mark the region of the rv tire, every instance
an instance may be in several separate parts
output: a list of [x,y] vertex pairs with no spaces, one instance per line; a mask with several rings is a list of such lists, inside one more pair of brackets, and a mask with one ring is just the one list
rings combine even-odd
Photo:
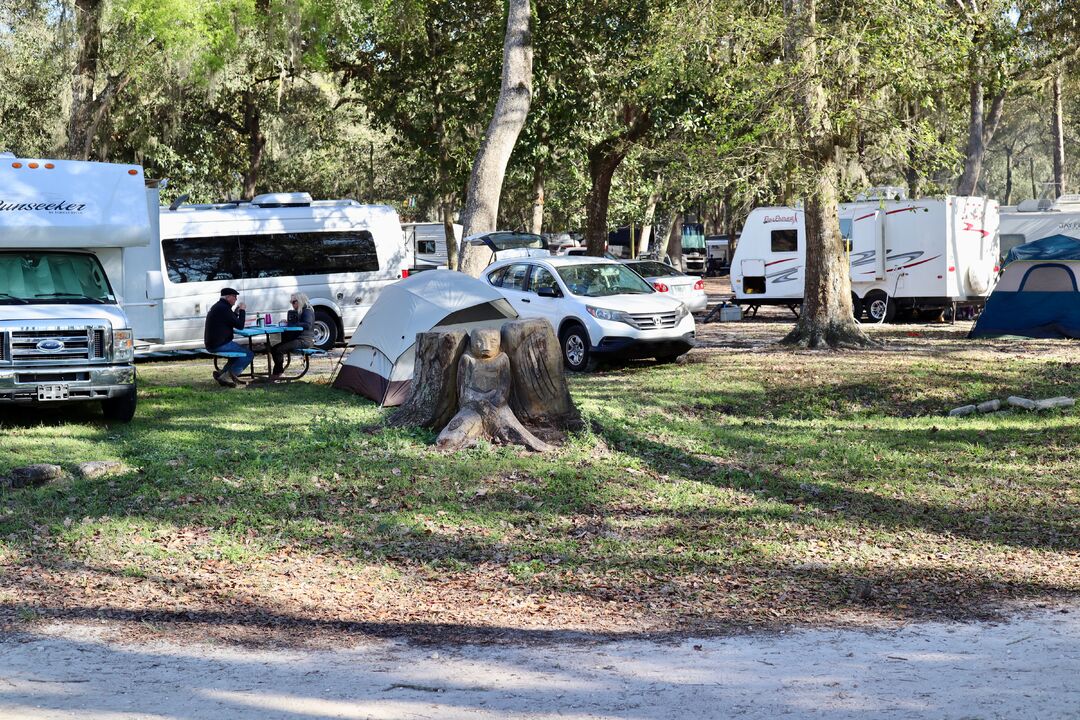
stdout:
[[868,292],[863,302],[866,313],[870,321],[876,323],[884,322],[889,324],[894,320],[897,310],[895,300],[887,295],[884,291],[878,290]]
[[136,410],[137,402],[137,396],[136,389],[132,388],[127,394],[107,399],[101,402],[104,417],[107,421],[129,423],[133,418]]
[[339,333],[337,319],[332,313],[322,308],[317,308],[314,313],[314,321],[313,328],[315,337],[314,339],[315,347],[324,350],[331,350],[336,344],[339,338]]

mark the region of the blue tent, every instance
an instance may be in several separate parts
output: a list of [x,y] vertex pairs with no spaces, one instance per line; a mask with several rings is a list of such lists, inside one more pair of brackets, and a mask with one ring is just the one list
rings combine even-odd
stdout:
[[[1007,264],[1001,277],[969,335],[973,338],[986,337],[1017,336],[1037,338],[1069,338],[1080,339],[1080,251],[1073,258],[1019,259]],[[1065,236],[1056,237],[1019,246],[1016,250]]]
[[1080,240],[1069,236],[1059,234],[1013,247],[1005,258],[1004,266],[1015,260],[1027,260],[1031,259],[1044,260],[1056,259],[1069,260],[1075,260],[1080,259]]

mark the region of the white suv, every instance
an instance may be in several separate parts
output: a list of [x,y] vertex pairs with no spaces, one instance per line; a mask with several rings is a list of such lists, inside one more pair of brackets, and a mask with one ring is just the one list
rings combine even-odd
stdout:
[[621,263],[594,257],[554,256],[543,258],[513,258],[494,263],[484,271],[484,278],[502,294],[522,317],[535,317],[548,319],[558,334],[566,366],[572,370],[588,370],[599,357],[635,358],[653,357],[661,361],[673,360],[694,347],[695,326],[693,317],[684,303],[657,292],[644,280]]

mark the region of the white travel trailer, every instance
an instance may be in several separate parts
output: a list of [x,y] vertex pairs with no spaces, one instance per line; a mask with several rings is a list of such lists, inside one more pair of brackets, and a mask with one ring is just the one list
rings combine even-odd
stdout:
[[[998,203],[984,198],[948,196],[942,199],[901,200],[871,200],[840,204],[840,230],[848,242],[853,300],[857,318],[865,311],[872,322],[891,321],[898,310],[942,309],[962,305],[982,305],[992,289],[998,268]],[[773,207],[753,209],[746,222],[731,264],[732,287],[738,304],[754,309],[767,303],[795,307],[803,300],[806,244],[804,216],[802,208]]]
[[286,318],[290,294],[298,292],[308,295],[315,310],[315,344],[325,349],[350,336],[385,286],[407,276],[413,264],[412,248],[405,241],[396,211],[388,206],[364,205],[352,200],[314,200],[306,193],[279,193],[256,196],[252,201],[197,205],[174,204],[160,209],[161,250],[154,269],[162,271],[164,290],[164,343],[153,343],[144,350],[151,351],[202,347],[205,316],[226,285],[238,290],[252,320],[269,315],[272,322]]
[[155,182],[146,182],[141,168],[134,165],[16,158],[7,154],[0,157],[0,405],[99,401],[108,420],[131,421],[137,405],[134,336],[161,336],[160,305],[163,290],[159,273],[146,271],[147,260],[156,250],[157,187]]
[[1080,195],[1068,194],[1054,200],[1045,199],[1024,201],[1015,206],[1002,207],[1000,215],[1000,251],[1002,258],[1015,246],[1060,234],[1080,239]]
[[[422,222],[420,223],[406,223],[402,224],[406,242],[414,253],[415,265],[413,269],[417,271],[429,269],[448,268],[448,259],[446,243],[445,226],[439,222]],[[453,228],[458,247],[460,247],[463,229],[462,225],[454,223]]]

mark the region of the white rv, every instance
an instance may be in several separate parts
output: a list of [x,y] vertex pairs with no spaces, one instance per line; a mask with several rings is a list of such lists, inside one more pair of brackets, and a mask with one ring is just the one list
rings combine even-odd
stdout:
[[140,166],[18,158],[0,155],[0,404],[37,404],[99,400],[107,419],[128,422],[133,417],[137,403],[133,345],[134,335],[160,336],[161,275],[147,271],[146,259],[156,251],[157,183],[146,183]]
[[1039,240],[1059,234],[1080,239],[1080,195],[1071,194],[1062,196],[1056,200],[1045,199],[1024,201],[1015,206],[1002,207],[1000,215],[1000,251],[1002,258],[1015,246]]
[[407,276],[413,264],[412,248],[405,241],[396,211],[388,206],[364,205],[352,200],[314,200],[306,193],[278,193],[257,196],[250,202],[234,202],[205,205],[174,204],[160,209],[160,252],[155,267],[162,272],[164,289],[164,338],[139,352],[202,347],[205,316],[226,286],[238,289],[251,321],[269,315],[272,322],[285,319],[291,292],[307,293],[315,310],[315,344],[325,349],[350,336],[385,286]]
[[[413,269],[417,271],[448,267],[448,260],[445,230],[443,223],[437,222],[402,223],[406,241],[414,253],[415,265]],[[463,228],[460,224],[454,223],[453,228],[458,248],[461,244]]]
[[[852,291],[857,318],[865,311],[872,322],[891,321],[898,310],[942,309],[960,305],[982,305],[992,289],[998,269],[998,203],[984,198],[948,196],[942,199],[900,200],[869,200],[841,204],[839,210],[841,231],[848,243]],[[803,301],[806,246],[804,219],[802,208],[772,207],[754,209],[746,221],[731,264],[732,287],[738,304],[752,308],[767,304],[797,306]]]

